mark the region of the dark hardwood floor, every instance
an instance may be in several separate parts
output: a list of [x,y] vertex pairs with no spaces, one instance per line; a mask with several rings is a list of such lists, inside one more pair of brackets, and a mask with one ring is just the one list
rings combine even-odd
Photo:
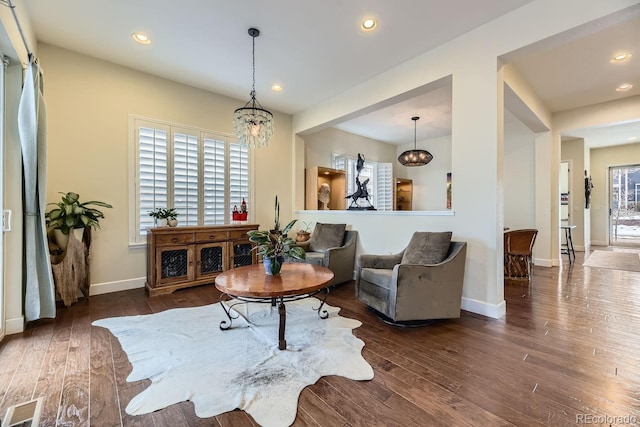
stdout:
[[[436,322],[423,328],[399,329],[382,323],[354,298],[353,282],[332,292],[329,303],[342,308],[341,314],[364,322],[354,333],[367,343],[362,353],[375,369],[375,379],[361,383],[340,377],[324,377],[301,393],[295,426],[558,426],[591,423],[606,425],[640,425],[640,273],[583,267],[583,255],[579,253],[576,264],[564,269],[534,267],[531,284],[508,283],[505,287],[507,317],[497,320],[465,312],[460,319]],[[152,313],[172,308],[216,303],[219,297],[213,285],[183,290],[170,295],[149,298],[142,289],[92,297],[60,310],[56,319],[31,323],[24,333],[6,337],[0,345],[0,418],[11,405],[44,395],[43,426],[255,426],[253,419],[239,410],[208,419],[198,419],[190,402],[184,402],[144,416],[129,416],[123,411],[129,401],[149,384],[149,380],[126,383],[131,367],[117,340],[105,329],[89,325],[94,320],[106,317]]]

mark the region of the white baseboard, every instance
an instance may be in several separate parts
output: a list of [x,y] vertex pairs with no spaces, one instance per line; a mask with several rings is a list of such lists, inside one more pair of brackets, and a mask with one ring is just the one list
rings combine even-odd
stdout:
[[503,300],[500,304],[495,305],[480,301],[469,298],[462,297],[461,306],[463,310],[472,312],[478,314],[496,319],[504,317],[506,314],[506,301]]
[[105,294],[115,292],[123,291],[133,289],[142,288],[145,286],[146,278],[145,276],[140,278],[128,279],[119,281],[107,282],[90,285],[90,296]]
[[554,260],[549,259],[535,258],[533,259],[533,263],[535,266],[546,267],[551,267],[559,264],[554,264]]
[[6,319],[5,324],[5,334],[8,335],[20,333],[24,332],[24,323],[25,325],[24,315],[18,318]]

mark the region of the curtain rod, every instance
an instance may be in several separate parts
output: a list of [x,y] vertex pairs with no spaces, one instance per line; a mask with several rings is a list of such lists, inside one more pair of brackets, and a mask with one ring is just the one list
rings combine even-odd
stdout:
[[33,54],[29,47],[28,43],[24,34],[23,29],[19,21],[17,14],[15,10],[16,8],[12,1],[13,0],[0,0],[0,2],[10,8],[16,24],[18,28],[23,44],[27,52],[30,59],[33,57]]

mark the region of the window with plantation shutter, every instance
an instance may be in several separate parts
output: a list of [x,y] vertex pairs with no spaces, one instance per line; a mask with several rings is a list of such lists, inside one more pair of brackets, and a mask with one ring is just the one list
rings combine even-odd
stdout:
[[148,212],[158,208],[175,208],[178,213],[179,224],[183,226],[200,225],[210,225],[230,223],[233,206],[239,206],[244,198],[250,213],[250,154],[248,148],[239,145],[235,137],[204,130],[169,124],[164,122],[132,117],[133,136],[132,163],[134,180],[131,192],[131,220],[130,243],[145,243],[146,229],[155,226],[153,219]]
[[145,233],[146,228],[154,226],[154,220],[147,213],[158,206],[167,206],[168,198],[168,129],[139,126],[138,131],[138,202],[139,206],[137,210],[138,226],[137,234]]
[[230,146],[230,151],[229,158],[230,162],[229,167],[230,175],[229,184],[229,190],[230,204],[233,206],[237,206],[239,210],[244,197],[245,199],[249,189],[249,175],[248,152],[248,148],[237,143],[232,143]]
[[173,191],[174,199],[173,206],[179,214],[179,220],[181,225],[190,226],[198,225],[199,195],[198,136],[179,132],[173,133],[173,151],[174,155],[173,174],[173,178],[174,187]]
[[376,168],[377,168],[376,173],[377,181],[376,192],[377,200],[376,209],[380,211],[389,211],[393,210],[393,179],[392,174],[393,172],[391,163],[377,163]]
[[226,145],[225,141],[216,138],[212,136],[204,137],[203,148],[203,199],[204,213],[203,224],[210,225],[224,223],[226,218],[225,215],[227,211],[226,204],[226,172],[225,155]]

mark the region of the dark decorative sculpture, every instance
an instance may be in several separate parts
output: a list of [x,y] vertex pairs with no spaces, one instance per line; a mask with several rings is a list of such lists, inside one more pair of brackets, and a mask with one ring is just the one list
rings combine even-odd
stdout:
[[[362,183],[359,178],[360,173],[364,167],[364,163],[365,159],[361,153],[358,153],[358,159],[356,165],[357,174],[355,180],[357,188],[355,192],[345,197],[352,200],[348,209],[349,210],[376,210],[371,203],[370,196],[367,187],[368,182],[369,184],[369,178],[365,179]],[[361,206],[357,201],[361,199],[365,199],[367,206]]]
[[590,208],[590,197],[592,188],[594,187],[592,181],[591,176],[587,176],[587,172],[585,169],[585,208],[588,209]]

